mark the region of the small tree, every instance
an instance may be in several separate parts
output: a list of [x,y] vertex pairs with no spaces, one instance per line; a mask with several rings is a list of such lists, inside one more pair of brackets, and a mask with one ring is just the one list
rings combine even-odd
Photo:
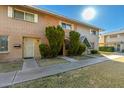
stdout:
[[60,26],[54,27],[56,26],[48,26],[50,27],[46,27],[46,36],[49,42],[49,45],[51,49],[51,55],[52,57],[56,57],[59,53],[62,47],[64,40],[64,31]]
[[79,33],[74,31],[70,31],[69,35],[70,41],[70,45],[69,54],[72,55],[77,55],[80,44],[80,34]]

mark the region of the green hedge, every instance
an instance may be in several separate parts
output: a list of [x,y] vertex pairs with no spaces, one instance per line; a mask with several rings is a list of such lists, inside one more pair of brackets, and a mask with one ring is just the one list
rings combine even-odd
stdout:
[[86,48],[85,44],[80,44],[77,54],[80,55],[82,55],[83,52],[85,52]]
[[99,51],[110,52],[114,52],[115,50],[115,48],[111,46],[101,46],[103,47],[99,47]]
[[50,27],[46,27],[46,36],[49,42],[49,45],[51,49],[51,56],[54,57],[58,56],[59,53],[62,47],[64,40],[64,38],[65,34],[63,29],[59,26],[55,27],[56,26],[48,26]]
[[80,34],[78,32],[74,31],[70,31],[69,35],[70,41],[69,55],[77,55],[78,50],[80,45]]
[[40,44],[39,46],[41,57],[44,58],[50,57],[50,49],[48,45],[44,44]]
[[90,50],[91,54],[98,54],[98,51],[96,50],[91,50],[91,52]]

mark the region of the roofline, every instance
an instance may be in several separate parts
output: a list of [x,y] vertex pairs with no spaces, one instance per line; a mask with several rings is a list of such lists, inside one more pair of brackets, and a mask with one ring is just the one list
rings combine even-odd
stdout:
[[124,31],[122,32],[121,30],[120,32],[116,31],[117,32],[110,32],[102,34],[103,35],[105,36],[110,35],[119,34],[124,33]]
[[[69,18],[59,14],[57,14],[47,10],[35,7],[36,6],[23,5],[23,7],[29,8],[40,12],[44,12],[44,13],[52,15],[63,18],[67,20],[69,20],[79,24],[88,26],[99,30],[100,31],[104,31],[104,29],[100,28],[90,24],[78,21],[79,20],[71,19]],[[21,6],[22,6],[22,5],[21,4]]]

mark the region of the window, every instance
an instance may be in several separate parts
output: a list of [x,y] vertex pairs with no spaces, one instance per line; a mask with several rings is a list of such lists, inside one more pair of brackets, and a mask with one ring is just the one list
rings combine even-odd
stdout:
[[110,35],[110,38],[117,38],[117,35]]
[[62,23],[62,28],[65,29],[66,29],[66,24],[64,23]]
[[89,48],[91,47],[91,46],[88,40],[86,39],[88,38],[85,38],[83,43]]
[[14,10],[14,18],[28,21],[33,22],[35,21],[35,17],[34,14],[25,12],[25,11]]
[[25,20],[24,19],[24,12],[19,11],[15,10],[14,11],[14,18],[19,19]]
[[28,21],[34,22],[34,14],[25,13],[25,20]]
[[70,24],[62,23],[62,27],[63,29],[72,30],[72,25]]
[[80,39],[81,42],[85,44],[87,48],[91,48],[91,45],[87,38],[85,36],[81,36]]
[[8,36],[0,36],[0,52],[3,52],[8,51]]
[[91,32],[92,35],[97,35],[97,32],[93,30]]
[[96,35],[96,31],[92,31],[92,34],[95,35]]

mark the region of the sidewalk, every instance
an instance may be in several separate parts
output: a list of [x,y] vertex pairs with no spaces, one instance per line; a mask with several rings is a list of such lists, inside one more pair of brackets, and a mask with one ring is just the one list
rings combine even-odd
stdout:
[[0,73],[0,87],[6,87],[13,84],[20,83],[22,82],[36,79],[48,76],[53,75],[64,72],[69,71],[75,69],[76,69],[87,66],[95,64],[109,60],[116,58],[122,57],[123,56],[115,55],[110,55],[112,56],[104,57],[100,57],[84,60],[79,61],[81,62],[72,62],[64,64],[59,64],[45,67],[41,67],[31,70],[21,71],[17,71],[6,73]]

